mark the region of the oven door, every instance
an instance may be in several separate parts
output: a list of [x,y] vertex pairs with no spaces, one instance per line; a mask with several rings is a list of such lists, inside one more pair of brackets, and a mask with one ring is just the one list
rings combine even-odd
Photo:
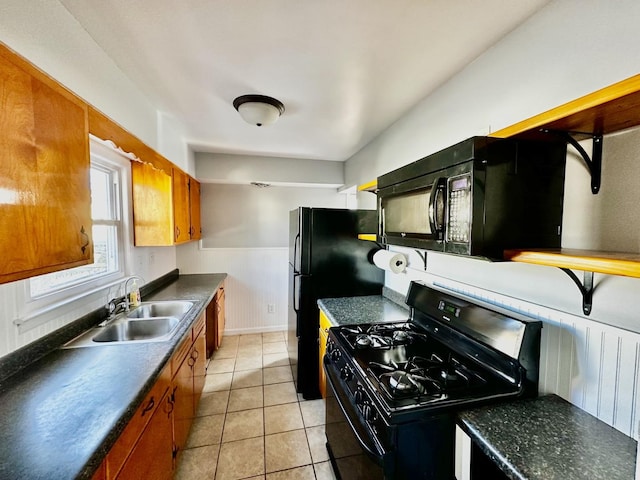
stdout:
[[327,376],[326,421],[325,429],[327,440],[327,447],[336,476],[340,480],[380,480],[393,478],[393,452],[386,451],[368,428],[363,425],[355,407],[347,397],[332,368],[325,365],[325,369]]
[[379,230],[380,241],[388,244],[427,248],[433,250],[444,250],[443,244],[445,227],[446,178],[442,176],[439,174],[427,175],[385,188],[378,190]]

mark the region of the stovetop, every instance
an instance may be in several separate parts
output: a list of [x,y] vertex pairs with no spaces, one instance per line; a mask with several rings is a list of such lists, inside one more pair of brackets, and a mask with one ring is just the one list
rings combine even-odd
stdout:
[[443,407],[475,401],[481,398],[516,393],[518,386],[498,377],[492,372],[453,350],[418,326],[408,321],[390,323],[337,327],[332,329],[336,339],[345,353],[345,357],[350,358],[358,373],[374,391],[378,400],[388,412],[426,407]]

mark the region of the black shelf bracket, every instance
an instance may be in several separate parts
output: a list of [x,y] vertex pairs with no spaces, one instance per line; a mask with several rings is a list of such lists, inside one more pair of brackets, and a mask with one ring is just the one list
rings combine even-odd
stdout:
[[567,268],[559,268],[563,271],[572,279],[579,289],[583,299],[582,306],[584,315],[589,316],[592,308],[594,287],[593,281],[594,273],[590,271],[584,271],[583,279],[582,283],[573,271]]
[[424,253],[423,253],[418,250],[415,250],[415,251],[420,257],[423,261],[424,265],[424,270],[426,273],[427,269],[427,253],[425,250]]
[[591,190],[594,195],[599,192],[601,184],[601,179],[603,139],[602,135],[591,135],[593,144],[591,158],[584,149],[571,134],[580,134],[580,132],[570,132],[558,130],[540,129],[541,132],[555,135],[560,137],[575,148],[579,153],[583,159],[591,175]]

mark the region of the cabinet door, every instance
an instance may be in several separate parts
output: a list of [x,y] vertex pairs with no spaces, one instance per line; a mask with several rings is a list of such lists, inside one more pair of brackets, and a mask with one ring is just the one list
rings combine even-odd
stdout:
[[217,322],[216,317],[217,313],[216,302],[216,298],[214,297],[211,302],[207,305],[205,314],[206,316],[206,327],[205,331],[206,341],[206,357],[210,358],[217,347]]
[[90,166],[87,105],[27,62],[0,45],[0,186],[0,222],[2,259],[0,263],[0,284],[40,274],[91,263],[93,259],[91,235],[91,203],[89,173]]
[[175,375],[173,379],[173,400],[174,404],[173,419],[174,424],[173,437],[177,453],[180,454],[185,447],[194,413],[193,375],[194,360],[190,353],[185,359]]
[[206,378],[206,346],[205,331],[203,329],[195,341],[192,352],[192,355],[194,359],[193,378],[193,393],[194,405],[193,407],[194,417],[197,410],[202,391],[203,390]]
[[182,243],[190,240],[190,230],[189,193],[189,178],[185,173],[175,167],[173,170],[173,197],[174,219],[174,230],[175,228],[174,239],[175,243]]
[[216,334],[217,344],[217,348],[221,347],[225,324],[225,290],[223,284],[219,289],[217,294],[216,305],[217,312],[216,314],[217,330]]
[[191,226],[190,231],[190,236],[191,240],[197,240],[201,238],[201,212],[200,205],[201,200],[200,193],[201,189],[200,184],[197,180],[191,178],[189,179],[190,213],[190,222]]
[[118,439],[109,452],[105,461],[107,469],[109,473],[109,478],[114,478],[123,466],[134,447],[146,430],[146,427],[155,413],[163,404],[163,399],[169,388],[171,377],[171,368],[165,367],[159,377],[155,384],[142,402]]
[[136,246],[164,246],[173,245],[174,241],[172,183],[172,177],[163,171],[149,164],[135,161],[131,163],[134,230],[134,242]]
[[172,416],[173,406],[170,395],[166,394],[162,399],[160,407],[156,409],[142,435],[124,465],[117,478],[122,480],[139,479],[168,480],[173,477]]

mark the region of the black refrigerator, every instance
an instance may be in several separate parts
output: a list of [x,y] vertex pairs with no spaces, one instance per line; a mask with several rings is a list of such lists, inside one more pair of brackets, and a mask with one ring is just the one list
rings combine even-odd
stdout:
[[330,209],[300,207],[290,212],[289,254],[288,347],[290,361],[293,366],[296,389],[306,399],[319,398],[319,311],[317,305],[317,299],[381,294],[385,273],[371,262],[372,254],[380,248],[374,242],[358,240],[358,233],[375,233],[377,229],[377,212],[368,210]]

